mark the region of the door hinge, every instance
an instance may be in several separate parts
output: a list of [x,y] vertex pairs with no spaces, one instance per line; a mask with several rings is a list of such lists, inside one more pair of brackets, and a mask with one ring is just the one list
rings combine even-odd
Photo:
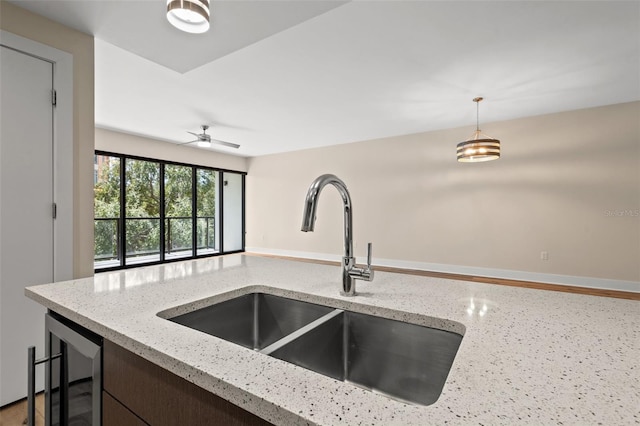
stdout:
[[53,89],[51,93],[52,93],[52,104],[53,106],[57,106],[57,93],[55,89]]
[[56,219],[57,217],[57,205],[58,204],[54,203],[52,205],[52,215],[53,219]]

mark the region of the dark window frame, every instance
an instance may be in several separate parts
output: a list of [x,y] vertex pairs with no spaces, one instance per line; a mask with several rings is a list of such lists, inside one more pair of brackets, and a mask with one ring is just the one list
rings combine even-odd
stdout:
[[[235,170],[172,161],[99,150],[94,150],[94,156],[108,156],[118,158],[120,162],[120,215],[118,219],[117,236],[120,254],[119,265],[107,267],[94,268],[94,273],[104,272],[177,262],[245,252],[246,202],[246,189],[245,185],[247,172]],[[126,265],[126,160],[137,160],[158,163],[160,168],[160,230],[160,260],[130,264]],[[165,246],[164,223],[166,219],[164,202],[165,196],[165,188],[164,177],[166,165],[190,167],[192,171],[192,255],[169,259],[165,259]],[[215,231],[219,233],[219,249],[217,253],[198,254],[197,245],[197,173],[198,169],[213,171],[219,173],[216,181],[220,215],[216,219],[219,229]],[[223,212],[224,192],[222,185],[222,180],[223,173],[232,173],[241,175],[242,183],[242,236],[242,247],[240,250],[224,251],[224,216]]]

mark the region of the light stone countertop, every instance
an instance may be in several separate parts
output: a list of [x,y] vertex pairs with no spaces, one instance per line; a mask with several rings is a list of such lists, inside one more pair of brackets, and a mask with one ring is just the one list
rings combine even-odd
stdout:
[[[356,282],[360,294],[354,298],[340,296],[340,267],[238,254],[99,274],[92,278],[28,287],[26,296],[137,354],[271,422],[282,425],[310,424],[333,425],[525,424],[540,425],[597,424],[614,425],[640,424],[640,302],[634,301],[381,272],[377,272],[373,282]],[[453,327],[464,336],[439,400],[431,406],[408,405],[364,390],[168,321],[156,315],[162,311],[180,312],[257,290],[437,327]]]

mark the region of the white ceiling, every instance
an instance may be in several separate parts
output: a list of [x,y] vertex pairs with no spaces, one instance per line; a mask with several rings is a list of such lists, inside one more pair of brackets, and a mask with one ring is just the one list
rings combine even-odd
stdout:
[[[193,139],[186,131],[198,131],[201,124],[210,124],[212,137],[241,144],[240,150],[221,147],[216,150],[243,156],[253,156],[475,124],[474,96],[486,97],[480,108],[480,124],[507,119],[640,100],[640,2],[590,1],[352,1],[212,1],[212,30],[204,35],[183,34],[169,25],[164,16],[165,0],[127,1],[21,1],[12,2],[95,36],[96,126],[178,143]],[[499,138],[499,128],[489,132]]]

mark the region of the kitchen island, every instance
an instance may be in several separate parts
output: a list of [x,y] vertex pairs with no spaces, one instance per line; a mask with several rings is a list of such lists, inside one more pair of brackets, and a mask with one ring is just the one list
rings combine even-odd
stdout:
[[[640,371],[637,360],[640,349],[640,302],[634,301],[485,284],[376,271],[374,282],[359,284],[357,297],[340,296],[340,267],[238,254],[98,274],[94,277],[26,288],[26,296],[127,350],[272,423],[280,425],[309,424],[389,425],[464,424],[640,424]],[[176,314],[256,291],[274,294],[458,332],[464,336],[439,399],[430,406],[410,405],[336,380],[166,320],[157,314]]]

